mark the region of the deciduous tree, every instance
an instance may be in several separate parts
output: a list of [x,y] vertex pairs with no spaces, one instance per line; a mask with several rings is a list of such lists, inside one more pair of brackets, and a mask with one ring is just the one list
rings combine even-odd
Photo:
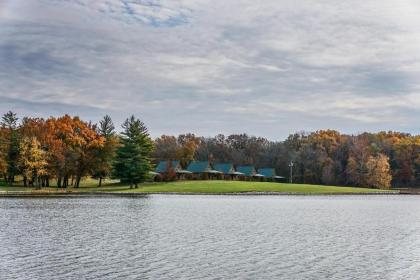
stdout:
[[389,189],[391,186],[392,175],[391,177],[390,171],[389,158],[383,154],[380,153],[376,156],[370,156],[367,161],[366,165],[367,169],[367,177],[366,181],[368,186],[383,189]]
[[179,145],[176,152],[176,158],[179,159],[182,166],[185,167],[189,164],[189,162],[193,160],[197,149],[200,143],[200,138],[197,137],[193,134],[184,134],[178,136],[178,141]]
[[29,185],[38,187],[39,189],[41,186],[42,175],[43,176],[47,175],[47,167],[46,152],[42,149],[39,141],[34,137],[29,138],[23,138],[20,143],[19,147],[20,151],[18,161],[18,165],[25,179],[24,181],[26,187],[26,181],[29,180]]

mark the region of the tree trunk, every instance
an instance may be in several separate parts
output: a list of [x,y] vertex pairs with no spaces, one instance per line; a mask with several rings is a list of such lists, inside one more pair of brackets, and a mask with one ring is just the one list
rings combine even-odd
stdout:
[[58,176],[57,181],[57,188],[61,188],[62,184],[62,177],[60,176]]
[[23,178],[24,187],[27,187],[27,179],[25,175]]
[[67,188],[68,186],[68,177],[66,174],[63,179],[63,188]]
[[103,186],[102,185],[102,177],[99,177],[99,187]]
[[80,183],[81,179],[81,176],[78,175],[76,178],[75,187],[78,188],[79,188]]

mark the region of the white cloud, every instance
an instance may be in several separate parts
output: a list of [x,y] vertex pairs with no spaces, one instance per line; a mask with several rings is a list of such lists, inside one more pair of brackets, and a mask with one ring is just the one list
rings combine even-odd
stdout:
[[[0,104],[0,110],[8,110],[13,99],[23,104],[20,108],[36,103],[68,106],[72,105],[95,108],[97,114],[111,110],[119,119],[130,113],[137,113],[148,122],[152,131],[171,133],[192,130],[201,134],[215,134],[221,132],[246,132],[280,138],[291,132],[304,129],[335,128],[349,132],[377,129],[399,129],[419,134],[417,120],[420,115],[419,93],[420,71],[420,4],[413,0],[399,1],[297,1],[205,0],[102,0],[8,0],[0,2],[0,98],[8,101]],[[279,123],[276,130],[270,129],[274,123]],[[171,117],[165,119],[166,111]]]

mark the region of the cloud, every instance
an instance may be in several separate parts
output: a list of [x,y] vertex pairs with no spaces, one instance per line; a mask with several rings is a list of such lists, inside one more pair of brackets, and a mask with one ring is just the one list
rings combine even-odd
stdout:
[[79,9],[84,9],[93,12],[100,13],[113,19],[127,23],[134,23],[138,22],[142,23],[151,24],[157,26],[163,26],[168,25],[172,26],[185,23],[190,10],[184,7],[181,1],[172,0],[168,1],[140,0],[68,0],[52,0],[48,1],[44,0],[42,2],[54,4],[58,6],[63,5],[70,7],[72,6]]
[[333,128],[352,133],[367,130],[391,129],[419,133],[418,120],[420,116],[419,92],[420,68],[420,31],[415,27],[420,25],[420,5],[414,1],[331,1],[294,1],[290,0],[257,2],[249,0],[181,0],[177,1],[115,0],[96,1],[78,0],[5,0],[0,5],[0,110],[16,109],[22,114],[30,114],[31,110],[38,114],[78,113],[85,118],[98,119],[109,110],[118,122],[131,113],[136,114],[148,124],[153,135],[192,131],[199,134],[210,135],[219,133],[246,132],[280,140],[293,131]]

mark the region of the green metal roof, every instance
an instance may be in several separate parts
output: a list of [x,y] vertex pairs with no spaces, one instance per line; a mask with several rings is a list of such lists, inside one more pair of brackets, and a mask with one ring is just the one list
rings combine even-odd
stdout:
[[256,170],[255,170],[254,166],[238,166],[237,169],[237,171],[242,173],[246,176],[254,176],[256,174]]
[[258,169],[258,173],[265,176],[266,177],[274,177],[276,176],[275,169],[273,168],[260,168],[262,169]]
[[193,173],[203,173],[208,172],[211,170],[212,170],[210,165],[208,161],[192,161],[187,168],[187,170]]
[[[162,173],[166,173],[168,168],[168,165],[169,161],[160,161],[158,165],[155,170],[155,172]],[[181,169],[180,162],[177,160],[173,160],[172,163],[172,167],[174,171],[178,171],[176,170]]]
[[223,173],[224,174],[232,174],[234,171],[233,164],[231,163],[219,163],[214,165],[214,169],[218,171]]

